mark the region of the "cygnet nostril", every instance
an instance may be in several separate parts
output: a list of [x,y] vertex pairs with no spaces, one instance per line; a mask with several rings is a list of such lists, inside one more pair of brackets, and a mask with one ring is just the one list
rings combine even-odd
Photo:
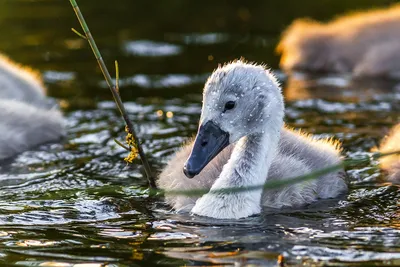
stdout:
[[202,148],[203,147],[207,145],[208,144],[208,140],[207,139],[203,139],[201,143]]

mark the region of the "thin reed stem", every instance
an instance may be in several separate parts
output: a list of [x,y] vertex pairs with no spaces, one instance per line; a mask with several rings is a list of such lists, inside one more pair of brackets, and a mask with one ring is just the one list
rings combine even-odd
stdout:
[[116,104],[125,122],[127,127],[128,133],[132,134],[136,143],[139,155],[145,170],[148,181],[150,188],[156,188],[156,183],[146,156],[134,130],[133,125],[128,116],[125,109],[119,94],[118,89],[114,84],[111,76],[106,66],[99,50],[88,27],[84,18],[75,0],[69,0],[72,6],[83,30],[87,40],[89,43],[95,56],[99,66],[109,87],[111,91]]
[[310,180],[316,179],[321,176],[332,172],[338,171],[347,167],[356,166],[362,164],[370,163],[371,160],[375,160],[379,158],[393,155],[400,154],[400,151],[392,151],[394,152],[382,153],[375,153],[370,157],[364,157],[360,159],[347,159],[340,163],[335,165],[330,166],[311,172],[307,174],[294,177],[290,178],[285,178],[280,180],[270,181],[263,184],[251,186],[241,187],[229,187],[220,189],[212,190],[206,188],[183,190],[151,190],[151,193],[154,194],[158,193],[171,195],[192,196],[201,196],[208,193],[211,194],[230,194],[256,190],[269,190],[278,188],[297,183],[304,182]]

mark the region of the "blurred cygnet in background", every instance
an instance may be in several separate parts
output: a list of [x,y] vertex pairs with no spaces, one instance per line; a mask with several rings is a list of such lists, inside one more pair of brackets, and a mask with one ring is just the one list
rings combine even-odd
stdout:
[[4,56],[0,55],[0,157],[0,161],[14,156],[24,151],[44,143],[55,142],[61,139],[64,134],[63,119],[62,115],[54,103],[53,104],[45,95],[45,88],[39,75],[28,68],[16,64]]
[[341,73],[349,73],[357,77],[379,77],[400,79],[400,4],[388,8],[352,13],[343,16],[326,23],[322,23],[307,19],[298,19],[291,24],[284,33],[277,47],[277,51],[282,55],[279,66],[287,72],[295,71]]

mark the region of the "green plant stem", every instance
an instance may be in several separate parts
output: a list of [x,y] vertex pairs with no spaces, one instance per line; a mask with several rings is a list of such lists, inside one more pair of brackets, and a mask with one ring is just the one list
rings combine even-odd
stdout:
[[375,160],[376,159],[397,154],[400,154],[400,151],[392,151],[394,152],[382,153],[375,153],[370,157],[366,157],[359,159],[348,159],[338,164],[330,166],[311,172],[307,174],[294,177],[290,178],[286,178],[279,180],[266,182],[265,184],[251,186],[241,187],[229,187],[220,189],[212,190],[205,188],[185,190],[184,189],[180,190],[152,190],[151,193],[154,194],[158,193],[171,195],[182,196],[201,196],[208,193],[211,194],[228,194],[239,193],[247,191],[260,190],[269,190],[274,189],[293,184],[303,182],[310,180],[316,179],[321,176],[329,173],[337,171],[342,170],[347,167],[356,166],[362,164],[370,163],[371,159]]
[[152,174],[151,169],[146,156],[134,130],[133,125],[128,116],[125,109],[119,94],[118,89],[114,84],[111,77],[98,48],[89,29],[76,1],[74,0],[69,0],[72,6],[83,30],[88,41],[95,56],[100,68],[109,87],[112,93],[113,97],[120,112],[125,122],[128,129],[128,132],[132,134],[136,142],[141,161],[144,167],[149,184],[150,188],[156,188],[155,180]]

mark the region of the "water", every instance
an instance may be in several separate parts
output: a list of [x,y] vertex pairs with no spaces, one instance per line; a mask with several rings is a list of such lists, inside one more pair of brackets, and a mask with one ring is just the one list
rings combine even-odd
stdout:
[[[349,194],[341,199],[322,201],[302,210],[265,210],[262,215],[237,221],[204,219],[184,214],[176,214],[158,197],[149,197],[142,168],[136,163],[127,167],[122,159],[127,153],[113,142],[114,138],[123,139],[123,123],[117,112],[87,44],[69,31],[71,27],[79,28],[68,1],[54,0],[28,1],[20,0],[1,0],[0,9],[0,50],[16,60],[39,70],[43,75],[51,96],[60,100],[66,117],[68,136],[63,143],[43,146],[2,164],[0,170],[0,263],[27,266],[147,266],[208,265],[276,265],[278,255],[283,254],[288,265],[400,265],[400,238],[399,187],[387,183],[376,162],[347,170],[351,183]],[[175,1],[137,2],[121,0],[116,3],[109,1],[80,1],[82,10],[110,68],[114,59],[119,59],[121,74],[122,96],[154,169],[160,170],[174,150],[196,131],[201,105],[201,89],[207,76],[217,64],[242,56],[258,62],[265,62],[277,70],[278,58],[273,52],[280,33],[293,18],[300,16],[328,19],[338,13],[357,8],[387,4],[394,1],[288,1],[255,1],[245,4]],[[284,92],[287,103],[286,123],[320,136],[334,136],[343,142],[346,157],[354,158],[368,154],[399,119],[400,90],[395,81],[353,81],[344,76],[306,77],[300,74],[289,80],[278,71],[278,77],[284,84]]]

